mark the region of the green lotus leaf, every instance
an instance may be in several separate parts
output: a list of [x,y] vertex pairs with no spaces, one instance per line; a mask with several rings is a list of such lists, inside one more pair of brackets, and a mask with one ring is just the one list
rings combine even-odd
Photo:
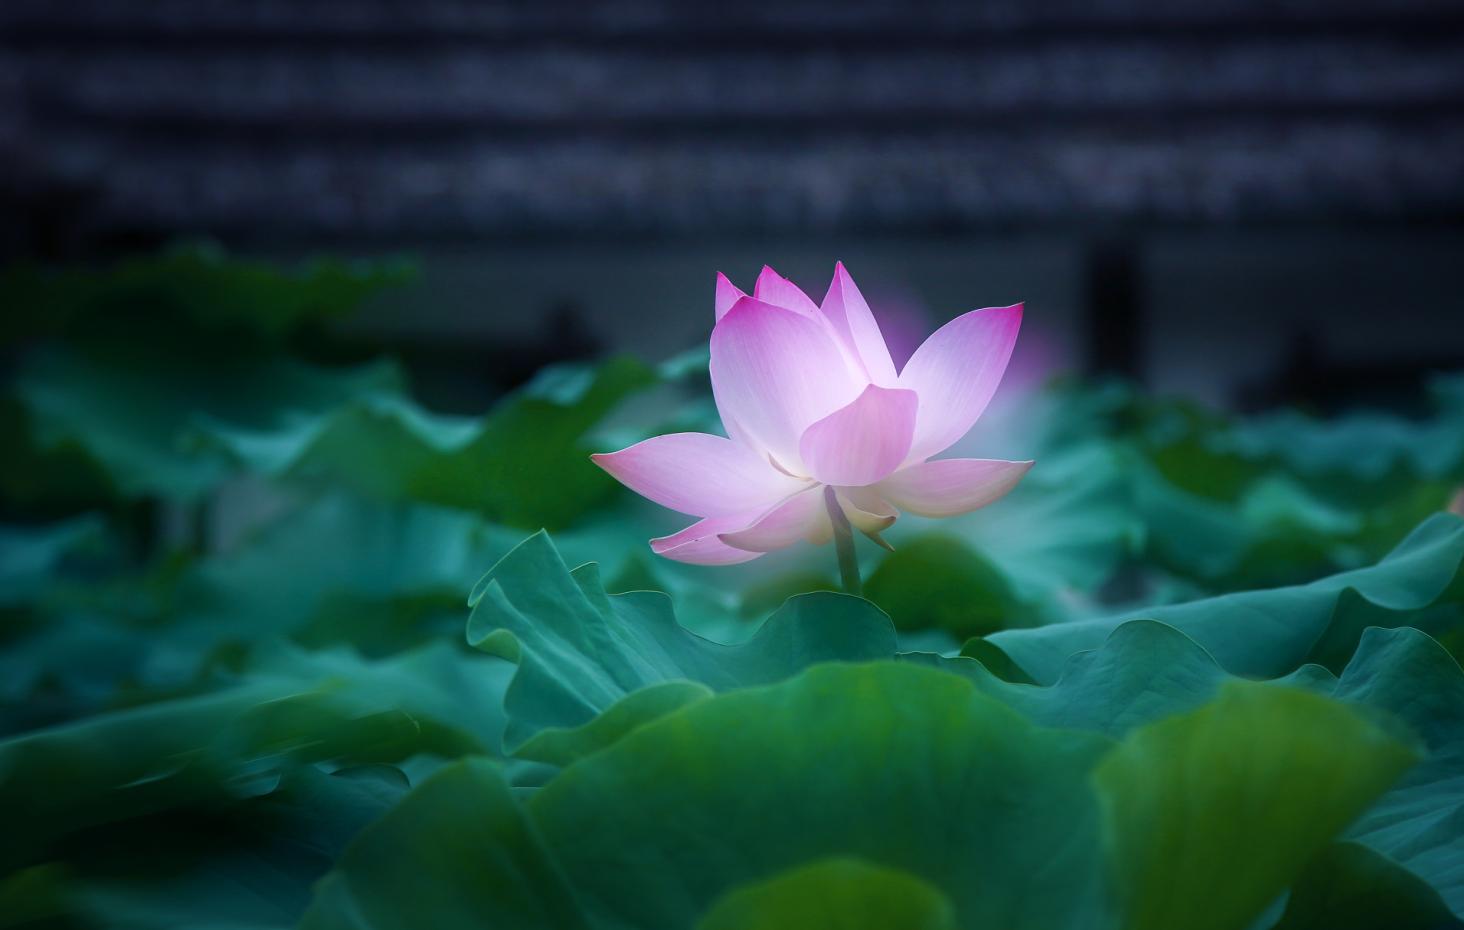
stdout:
[[384,930],[415,925],[446,930],[487,927],[509,930],[585,930],[589,927],[564,879],[493,763],[471,757],[447,766],[420,785],[402,803],[364,831],[346,851],[337,868],[319,884],[315,900],[301,922],[300,930]]
[[378,499],[415,501],[474,510],[502,523],[525,528],[561,527],[613,494],[617,484],[589,461],[584,434],[627,396],[659,382],[654,368],[624,356],[588,369],[548,370],[526,387],[502,399],[485,418],[471,418],[428,413],[400,393],[365,394],[264,429],[218,423],[204,432],[209,443],[254,472],[291,481],[346,488]]
[[656,591],[607,595],[593,563],[571,572],[546,534],[531,536],[507,555],[474,588],[467,638],[478,648],[519,664],[505,701],[509,720],[505,741],[511,752],[544,728],[571,729],[585,725],[622,698],[649,685],[678,680],[697,682],[717,691],[778,681],[818,662],[888,658],[896,652],[894,631],[888,617],[864,599],[828,592],[797,596],[773,613],[753,637],[738,645],[722,645],[697,636],[677,623],[669,597]]
[[835,858],[792,869],[769,880],[734,890],[721,898],[697,925],[697,930],[745,930],[753,927],[768,930],[957,930],[951,903],[936,889],[913,876],[853,859]]
[[1243,592],[1182,604],[1159,606],[1119,615],[994,633],[984,641],[1002,651],[1025,675],[1042,684],[1055,681],[1071,655],[1098,647],[1114,629],[1132,618],[1147,617],[1172,625],[1204,646],[1227,671],[1251,677],[1276,678],[1312,661],[1337,671],[1347,662],[1365,626],[1416,626],[1427,631],[1447,630],[1459,624],[1464,612],[1464,521],[1452,514],[1437,514],[1424,523],[1378,564],[1295,587]]
[[957,675],[908,663],[821,664],[777,685],[733,690],[684,705],[579,758],[520,804],[486,763],[465,763],[443,771],[362,836],[321,888],[307,927],[394,926],[418,904],[429,907],[434,927],[476,926],[685,927],[748,913],[804,913],[822,897],[804,893],[830,858],[895,872],[949,907],[960,928],[1200,926],[1243,930],[1413,758],[1412,749],[1387,726],[1326,697],[1271,683],[1227,683],[1213,703],[1133,729],[1119,744],[1102,735],[1036,726]]
[[83,841],[68,843],[66,861],[21,870],[0,886],[0,926],[171,927],[283,930],[293,926],[310,902],[314,883],[330,870],[351,837],[394,805],[408,789],[403,773],[389,766],[352,767],[328,774],[308,765],[283,771],[278,786],[265,794],[211,809],[160,812],[113,829],[90,831]]
[[1315,857],[1292,887],[1284,914],[1271,930],[1371,930],[1384,926],[1393,930],[1447,930],[1464,926],[1464,922],[1451,913],[1435,889],[1375,850],[1354,842],[1339,842]]
[[1262,684],[1233,682],[1224,686],[1216,700],[1187,714],[1167,718],[1138,729],[1098,766],[1094,779],[1100,794],[1126,929],[1141,930],[1178,927],[1213,930],[1246,927],[1296,877],[1311,858],[1418,758],[1411,746],[1337,702],[1304,691]]

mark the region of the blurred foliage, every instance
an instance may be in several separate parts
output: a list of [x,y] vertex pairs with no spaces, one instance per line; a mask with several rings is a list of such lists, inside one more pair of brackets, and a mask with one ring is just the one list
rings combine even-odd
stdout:
[[182,331],[279,341],[308,326],[330,322],[353,313],[363,300],[385,287],[407,282],[414,274],[411,264],[402,259],[387,263],[351,263],[328,259],[317,260],[291,272],[269,263],[232,258],[210,245],[187,245],[157,256],[129,259],[104,270],[43,268],[29,265],[15,266],[0,272],[0,288],[10,309],[0,327],[0,338],[6,345],[25,338],[54,337],[90,342],[97,333],[129,333],[141,339],[154,335],[172,341]]
[[586,456],[670,429],[715,429],[702,350],[653,366],[628,358],[553,366],[471,417],[430,410],[414,396],[406,362],[364,354],[339,324],[375,293],[409,278],[409,266],[318,261],[290,272],[195,247],[96,271],[17,268],[0,273],[7,380],[0,388],[0,824],[0,926],[305,927],[1214,927],[1456,926],[1464,904],[1464,676],[1450,651],[1464,649],[1464,519],[1442,512],[1464,481],[1464,377],[1439,378],[1425,419],[1365,411],[1326,421],[1289,411],[1234,417],[1116,385],[1062,383],[1016,401],[1008,426],[982,426],[1038,463],[1017,491],[991,508],[938,524],[905,515],[887,534],[894,553],[863,547],[869,601],[836,593],[830,553],[806,548],[722,570],[654,558],[645,540],[678,527],[676,518],[621,491]]

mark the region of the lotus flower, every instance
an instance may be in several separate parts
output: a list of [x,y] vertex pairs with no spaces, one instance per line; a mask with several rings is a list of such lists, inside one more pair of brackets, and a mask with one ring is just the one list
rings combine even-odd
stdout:
[[661,435],[592,459],[624,485],[658,504],[701,519],[682,531],[649,541],[653,551],[672,560],[705,565],[739,564],[805,540],[821,545],[850,524],[883,545],[880,535],[904,511],[933,518],[969,512],[1003,496],[1016,485],[1033,463],[980,459],[932,459],[967,433],[992,398],[1012,352],[1022,317],[1022,305],[974,310],[956,318],[931,334],[897,373],[874,316],[841,262],[820,307],[788,280],[765,266],[750,297],[719,273],[716,283],[715,322],[710,345],[710,372],[715,402],[728,438],[698,432]]

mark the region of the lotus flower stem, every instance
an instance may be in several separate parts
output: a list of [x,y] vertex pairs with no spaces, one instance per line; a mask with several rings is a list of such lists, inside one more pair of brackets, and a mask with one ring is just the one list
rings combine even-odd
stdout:
[[852,527],[842,507],[837,500],[835,489],[831,486],[824,486],[824,500],[833,528],[833,537],[844,589],[847,593],[862,597],[862,583],[856,554]]

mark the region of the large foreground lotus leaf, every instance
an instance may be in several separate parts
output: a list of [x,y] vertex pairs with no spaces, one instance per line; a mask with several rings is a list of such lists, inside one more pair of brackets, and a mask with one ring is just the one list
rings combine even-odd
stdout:
[[956,930],[954,911],[945,896],[927,883],[905,873],[849,858],[834,858],[795,868],[768,880],[729,892],[698,922],[696,930],[836,930]]
[[1223,930],[1247,926],[1327,842],[1417,759],[1413,749],[1339,703],[1300,690],[1233,683],[1224,686],[1218,699],[1191,713],[1167,718],[1137,730],[1099,765],[1094,778],[1103,801],[1126,930]]
[[863,599],[825,592],[791,598],[745,644],[723,645],[699,637],[677,623],[669,597],[656,591],[607,595],[592,563],[571,572],[546,534],[540,533],[523,542],[499,562],[474,589],[467,638],[479,648],[519,663],[519,669],[504,701],[509,720],[505,743],[511,751],[545,728],[570,729],[583,726],[631,692],[666,681],[689,680],[719,690],[778,681],[820,661],[890,658],[897,648],[890,618]]
[[951,675],[906,665],[817,666],[782,685],[729,692],[651,722],[605,750],[571,766],[529,801],[530,814],[589,912],[602,927],[681,928],[692,925],[723,894],[788,868],[831,856],[853,856],[920,877],[947,894],[965,926],[1044,927],[1101,926],[1102,879],[1097,850],[1098,809],[1086,774],[1109,746],[1102,737],[1039,729]]
[[[307,927],[398,927],[409,913],[436,927],[684,928],[719,918],[737,903],[774,905],[781,883],[810,881],[798,871],[846,857],[904,876],[946,898],[960,927],[1130,927],[1159,913],[1241,930],[1410,759],[1409,749],[1374,723],[1325,698],[1270,684],[1231,683],[1217,704],[1137,730],[1117,746],[1105,736],[1035,726],[955,675],[902,662],[819,666],[781,684],[718,694],[662,716],[573,764],[520,807],[491,768],[469,762],[441,772],[358,840],[320,890]],[[1239,875],[1221,867],[1193,888],[1196,862],[1250,863]],[[1193,890],[1185,910],[1171,908],[1169,888],[1182,885]],[[1225,821],[1218,830],[1194,829],[1206,817]]]
[[441,930],[478,927],[499,930],[585,930],[589,927],[569,887],[495,766],[486,760],[469,758],[449,765],[424,782],[381,820],[367,828],[343,855],[336,869],[319,884],[315,900],[301,923],[301,930],[382,930],[405,927],[429,927]]
[[1379,708],[1404,721],[1424,742],[1427,757],[1348,828],[1347,835],[1384,854],[1431,883],[1456,915],[1464,919],[1464,674],[1451,655],[1430,638],[1413,630],[1371,630],[1331,693],[1338,699]]
[[[1458,828],[1464,813],[1464,672],[1438,642],[1416,630],[1371,628],[1365,631],[1355,654],[1338,679],[1319,666],[1304,666],[1281,681],[1377,711],[1403,722],[1423,742],[1424,758],[1352,824],[1346,833],[1382,854],[1375,863],[1360,863],[1356,856],[1337,856],[1312,866],[1309,888],[1320,895],[1330,868],[1409,870],[1435,887],[1455,913],[1464,918],[1464,831]],[[1116,737],[1169,714],[1196,709],[1234,679],[1202,647],[1172,627],[1152,620],[1136,620],[1120,625],[1099,648],[1073,656],[1055,685],[1036,686],[1005,681],[974,660],[912,655],[905,659],[930,663],[967,677],[979,691],[1003,702],[1043,725],[1093,729]],[[1410,877],[1369,876],[1384,890],[1407,891]]]
[[1435,889],[1382,854],[1356,842],[1338,842],[1313,859],[1291,890],[1284,914],[1271,930],[1410,930],[1458,930],[1464,923],[1452,914]]
[[1146,616],[1170,624],[1202,644],[1227,671],[1246,676],[1269,678],[1284,675],[1310,661],[1338,670],[1347,662],[1365,626],[1414,626],[1433,632],[1457,627],[1464,615],[1464,520],[1450,514],[1438,514],[1423,524],[1377,565],[1332,576],[1303,586],[1237,593],[1188,603],[1155,607],[1120,615],[1026,629],[1002,631],[967,645],[967,649],[985,660],[994,646],[1023,674],[1040,683],[1055,682],[1071,655],[1099,647],[1111,632],[1128,620]]

